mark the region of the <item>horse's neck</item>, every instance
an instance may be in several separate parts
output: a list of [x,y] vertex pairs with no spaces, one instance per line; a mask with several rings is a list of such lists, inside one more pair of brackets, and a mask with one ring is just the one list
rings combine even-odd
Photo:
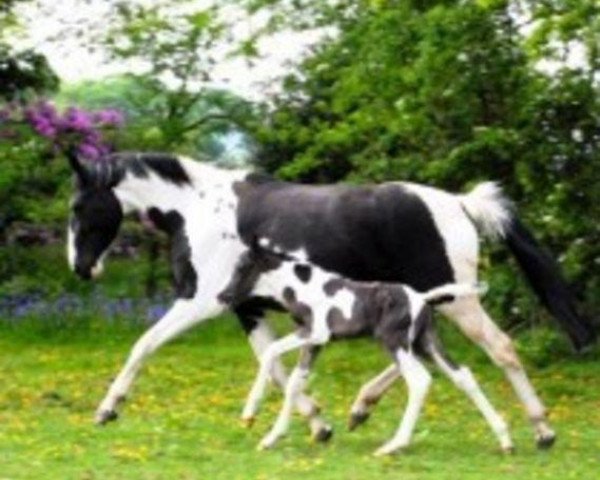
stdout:
[[208,206],[217,201],[222,202],[231,201],[234,195],[233,184],[246,176],[248,172],[240,170],[225,170],[180,157],[179,161],[191,180],[191,184],[177,184],[164,179],[153,173],[146,176],[136,176],[132,174],[127,174],[123,181],[114,189],[126,212],[136,211],[143,214],[153,207],[165,212],[176,211],[184,215],[191,210],[197,210]]
[[227,169],[222,169],[207,163],[198,162],[188,158],[180,157],[179,160],[192,181],[194,187],[200,194],[209,195],[219,195],[225,190],[231,190],[234,183],[243,180],[249,174],[248,170],[237,169],[233,170]]

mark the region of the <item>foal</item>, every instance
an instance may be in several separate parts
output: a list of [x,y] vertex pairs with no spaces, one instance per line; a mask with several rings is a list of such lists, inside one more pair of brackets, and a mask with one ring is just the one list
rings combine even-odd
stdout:
[[355,282],[278,252],[265,249],[254,243],[249,251],[241,256],[231,281],[218,298],[233,307],[250,295],[270,297],[282,304],[291,314],[297,324],[296,331],[270,344],[260,359],[260,368],[242,414],[242,419],[250,424],[253,420],[266,387],[270,372],[276,359],[286,352],[302,347],[300,358],[285,387],[285,399],[276,423],[259,445],[260,449],[270,448],[286,432],[296,397],[303,391],[311,367],[321,347],[331,339],[346,338],[370,335],[380,342],[392,357],[408,386],[408,403],[400,425],[394,437],[375,452],[376,456],[390,454],[408,445],[431,381],[431,376],[422,363],[422,358],[431,358],[450,379],[469,396],[486,419],[499,440],[503,451],[512,451],[512,444],[506,424],[484,395],[467,367],[454,365],[447,357],[435,332],[430,304],[451,299],[456,296],[475,295],[480,293],[474,286],[463,284],[448,284],[421,294],[402,284]]

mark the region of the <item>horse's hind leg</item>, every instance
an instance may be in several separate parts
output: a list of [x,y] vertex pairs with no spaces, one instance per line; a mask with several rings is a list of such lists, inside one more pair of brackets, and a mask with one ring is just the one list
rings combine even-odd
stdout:
[[477,381],[468,367],[454,364],[448,357],[441,345],[434,331],[430,330],[422,339],[422,350],[427,353],[458,388],[464,391],[482,414],[499,441],[503,451],[509,453],[513,451],[513,446],[506,422],[496,410],[482,391]]
[[[255,354],[258,359],[269,345],[277,339],[272,330],[262,316],[262,312],[258,312],[247,309],[235,310]],[[316,441],[326,442],[331,438],[333,431],[332,427],[323,420],[319,414],[320,410],[315,401],[311,397],[301,392],[296,397],[296,408],[300,414],[308,420],[312,436]],[[285,390],[288,378],[285,368],[279,359],[273,363],[273,368],[271,372],[271,377],[274,382],[280,389]]]
[[519,359],[512,342],[508,335],[501,330],[487,314],[476,297],[464,297],[442,306],[441,311],[460,327],[465,335],[484,349],[497,366],[503,369],[516,394],[524,406],[528,416],[533,424],[536,440],[539,448],[550,448],[555,440],[555,434],[548,424],[545,408],[535,391]]

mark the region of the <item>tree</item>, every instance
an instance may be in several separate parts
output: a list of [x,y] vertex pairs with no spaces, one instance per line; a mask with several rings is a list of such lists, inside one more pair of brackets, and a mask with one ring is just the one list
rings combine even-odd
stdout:
[[48,63],[44,56],[31,50],[28,50],[16,53],[11,52],[7,46],[0,44],[0,98],[7,100],[15,100],[31,93],[42,94],[47,94],[57,90],[59,85],[59,79]]
[[225,91],[213,89],[208,86],[216,61],[214,48],[226,33],[215,7],[204,9],[190,8],[192,2],[182,1],[175,8],[171,2],[159,1],[147,6],[122,2],[116,4],[114,12],[114,25],[103,40],[113,59],[124,61],[135,61],[144,65],[144,73],[129,79],[139,83],[134,98],[129,101],[136,111],[147,118],[145,125],[147,146],[192,153],[198,149],[214,152],[216,147],[215,137],[240,129],[255,113],[249,103]]

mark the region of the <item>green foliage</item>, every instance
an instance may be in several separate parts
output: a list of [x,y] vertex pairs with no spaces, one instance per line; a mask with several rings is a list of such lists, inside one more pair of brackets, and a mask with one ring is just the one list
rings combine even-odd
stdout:
[[26,94],[31,93],[43,94],[56,91],[59,85],[59,79],[48,63],[44,56],[31,50],[27,50],[17,53],[12,52],[9,47],[0,43],[0,99],[13,100]]
[[[94,291],[100,290],[110,298],[142,298],[146,293],[144,289],[148,266],[142,257],[124,258],[110,255],[107,261],[106,270],[100,283],[82,282],[69,268],[67,262],[64,241],[57,245],[24,247],[15,245],[3,246],[0,250],[0,296],[28,293],[40,293],[50,298],[63,294],[72,293],[83,296],[89,295]],[[163,261],[156,267],[157,289],[162,294],[171,294],[170,275],[167,262]]]
[[33,134],[28,126],[20,125],[10,126],[10,131],[16,135],[20,135],[19,143],[3,141],[0,146],[0,233],[8,224],[18,221],[33,223],[52,224],[65,219],[67,214],[67,193],[70,189],[70,172],[66,161],[53,161],[55,155],[51,150],[49,143],[38,135]]

